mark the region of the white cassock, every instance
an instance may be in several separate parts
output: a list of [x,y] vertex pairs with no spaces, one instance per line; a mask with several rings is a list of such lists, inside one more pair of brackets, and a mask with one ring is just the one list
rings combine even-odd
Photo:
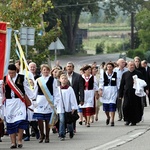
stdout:
[[[58,100],[57,107],[57,113],[64,113],[66,111],[67,112],[71,112],[73,110],[77,110],[78,108],[78,106],[75,94],[73,89],[70,85],[68,88],[69,89],[60,89],[60,86],[59,88],[59,92],[61,96],[61,98],[59,102]],[[65,110],[64,109],[65,106]]]

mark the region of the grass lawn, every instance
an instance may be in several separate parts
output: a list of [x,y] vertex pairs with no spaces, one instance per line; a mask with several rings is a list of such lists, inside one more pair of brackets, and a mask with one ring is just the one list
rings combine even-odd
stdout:
[[113,44],[117,45],[123,43],[123,39],[119,38],[107,37],[102,37],[100,38],[96,38],[84,39],[83,42],[83,46],[84,50],[88,50],[95,51],[96,47],[97,44],[103,42],[104,42],[105,50],[105,52],[107,47],[112,45]]

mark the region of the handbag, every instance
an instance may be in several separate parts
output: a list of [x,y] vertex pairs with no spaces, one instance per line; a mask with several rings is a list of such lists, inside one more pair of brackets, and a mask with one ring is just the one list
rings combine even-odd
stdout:
[[72,113],[73,112],[66,112],[64,113],[65,121],[67,124],[71,124],[73,122]]

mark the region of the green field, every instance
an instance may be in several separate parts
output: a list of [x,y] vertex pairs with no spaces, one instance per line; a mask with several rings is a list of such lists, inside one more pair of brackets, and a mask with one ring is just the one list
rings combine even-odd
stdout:
[[[117,47],[125,42],[129,41],[129,37],[127,35],[128,32],[125,33],[124,31],[129,31],[130,33],[130,27],[125,25],[126,24],[119,24],[121,25],[115,24],[101,24],[95,23],[97,24],[79,24],[79,28],[86,29],[88,29],[88,37],[87,39],[83,39],[83,49],[89,52],[91,51],[91,53],[96,50],[96,45],[102,42],[104,43],[104,53],[108,52],[108,49],[111,50],[111,48],[115,50],[115,47],[117,50]],[[126,34],[126,38],[121,38],[121,34],[124,33]],[[123,46],[120,46],[120,49],[116,51],[121,51],[123,50]],[[98,32],[98,36],[97,34]],[[115,36],[116,34],[116,38]],[[115,31],[117,32],[114,32]]]
[[[107,52],[107,48],[113,46],[111,45],[116,46],[123,43],[125,41],[123,39],[119,38],[112,38],[106,37],[102,37],[100,38],[96,38],[84,39],[83,42],[83,46],[84,50],[93,51],[95,51],[97,43],[105,42],[104,43],[105,49],[104,47],[105,52]],[[123,49],[120,49],[121,52]]]
[[79,24],[79,28],[85,29],[89,29],[87,30],[91,32],[94,31],[92,32],[97,31],[126,31],[130,30],[131,27],[124,24],[118,24],[120,25],[116,24],[108,24],[96,23],[94,24],[88,23],[84,24]]

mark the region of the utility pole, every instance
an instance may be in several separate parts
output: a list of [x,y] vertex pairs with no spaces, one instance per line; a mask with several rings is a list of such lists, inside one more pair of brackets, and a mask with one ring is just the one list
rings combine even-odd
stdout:
[[135,42],[134,37],[134,12],[131,12],[131,49],[134,49],[134,40]]

